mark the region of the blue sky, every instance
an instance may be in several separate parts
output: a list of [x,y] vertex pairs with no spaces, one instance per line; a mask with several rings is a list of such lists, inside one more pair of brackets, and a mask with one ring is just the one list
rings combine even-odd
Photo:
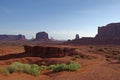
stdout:
[[103,26],[109,23],[116,22],[120,22],[120,0],[0,0],[0,34],[22,34],[26,36],[26,37],[30,39],[31,38],[38,32],[43,31],[47,31],[45,32],[49,33],[49,36],[59,40],[66,39],[73,39],[75,36],[75,34],[80,34],[80,37],[93,37],[97,34],[97,30],[98,26]]

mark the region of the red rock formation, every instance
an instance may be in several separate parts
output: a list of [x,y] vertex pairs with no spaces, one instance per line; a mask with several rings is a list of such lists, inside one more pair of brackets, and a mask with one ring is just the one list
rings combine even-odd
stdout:
[[36,35],[36,39],[34,39],[38,41],[41,40],[49,40],[48,33],[44,32],[38,32]]
[[24,45],[24,47],[26,54],[27,54],[38,57],[38,56],[41,57],[50,57],[48,58],[53,57],[58,57],[69,56],[77,54],[77,53],[74,48],[62,48],[50,46],[30,46]]
[[78,44],[120,44],[120,23],[112,23],[105,26],[99,27],[98,28],[98,34],[93,38],[86,37],[86,38],[75,39],[71,41],[67,42],[69,43]]
[[79,36],[79,34],[76,34],[75,39],[77,39],[75,40],[80,39]]
[[120,40],[120,23],[113,23],[109,24],[105,26],[99,27],[98,29],[98,33],[95,38],[95,39],[105,41],[116,40]]
[[93,44],[94,42],[94,38],[90,37],[83,37],[79,39],[75,39],[69,42],[76,44],[82,44],[80,45],[84,44],[82,45],[87,44]]
[[25,36],[23,35],[0,35],[0,41],[22,41],[26,40]]

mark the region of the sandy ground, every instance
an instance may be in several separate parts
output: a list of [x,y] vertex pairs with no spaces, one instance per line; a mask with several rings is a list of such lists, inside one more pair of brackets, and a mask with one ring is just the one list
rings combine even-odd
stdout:
[[[120,51],[120,46],[91,46],[93,47],[92,49],[88,46],[90,45],[85,45],[87,46],[69,46],[72,47],[77,47],[80,52],[81,53],[85,55],[94,56],[95,58],[88,60],[90,59],[77,59],[76,61],[80,63],[82,67],[78,71],[72,72],[63,71],[63,72],[52,73],[47,71],[41,73],[41,75],[37,76],[32,76],[28,74],[22,73],[15,73],[7,75],[8,76],[2,75],[0,73],[0,80],[120,80],[120,63],[116,60],[112,58],[107,59],[104,55],[106,54],[110,54],[111,56],[110,52],[117,51],[118,53],[116,54],[120,54],[119,51]],[[24,52],[24,50],[22,46],[12,46],[8,45],[10,46],[0,46],[0,56],[11,54],[16,54]],[[41,58],[37,58],[39,57],[35,58],[24,58],[18,59],[20,58],[15,59],[1,60],[0,61],[0,66],[6,66],[7,64],[7,62],[26,60],[26,59],[31,60],[41,60]],[[66,57],[62,58],[52,58],[48,60],[59,61],[57,62],[64,61],[68,61],[73,57]],[[100,48],[109,48],[109,50],[99,51],[96,50]],[[112,51],[110,51],[111,49]],[[6,64],[3,64],[4,63]]]

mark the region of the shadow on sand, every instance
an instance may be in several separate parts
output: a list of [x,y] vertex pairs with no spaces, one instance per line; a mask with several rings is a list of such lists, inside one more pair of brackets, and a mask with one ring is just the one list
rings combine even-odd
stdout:
[[0,56],[0,60],[7,60],[17,58],[32,57],[37,57],[39,56],[30,55],[32,54],[28,53],[22,52],[24,53],[19,53],[15,54],[17,53],[5,55],[4,56]]

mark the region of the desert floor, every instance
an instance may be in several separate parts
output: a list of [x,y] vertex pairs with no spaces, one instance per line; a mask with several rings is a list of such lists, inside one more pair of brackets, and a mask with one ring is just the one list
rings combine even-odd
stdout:
[[[118,58],[120,55],[120,46],[112,45],[81,45],[77,46],[73,45],[67,45],[68,47],[72,47],[77,48],[78,52],[85,57],[80,58],[82,57],[76,59],[75,61],[80,63],[82,67],[77,71],[73,72],[71,72],[65,71],[52,73],[52,72],[46,71],[40,72],[42,73],[38,76],[34,76],[24,73],[15,73],[7,75],[4,75],[0,74],[0,80],[120,80],[120,60],[118,60]],[[17,62],[15,61],[26,63],[30,63],[31,61],[36,62],[41,60],[45,60],[50,62],[57,63],[62,62],[69,61],[74,57],[70,56],[65,56],[67,57],[57,58],[43,58],[45,59],[38,57],[26,57],[18,58],[20,57],[14,58],[4,59],[0,59],[0,65],[1,67],[5,67],[12,63],[13,62]],[[10,45],[5,44],[6,45],[2,44],[1,46],[0,44],[0,57],[2,57],[6,55],[13,54],[18,54],[24,52],[24,49],[22,45],[14,45],[8,44]],[[67,46],[65,45],[57,45],[60,46]]]

